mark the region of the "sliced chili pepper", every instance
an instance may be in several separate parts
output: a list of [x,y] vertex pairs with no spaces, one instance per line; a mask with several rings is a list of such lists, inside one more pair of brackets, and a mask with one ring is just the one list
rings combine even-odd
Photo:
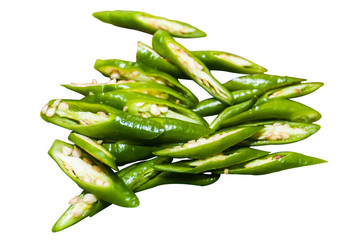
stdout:
[[176,37],[187,38],[192,38],[205,37],[206,33],[197,28],[190,25],[186,23],[157,16],[152,15],[147,13],[136,11],[129,11],[118,10],[114,11],[108,11],[96,12],[92,15],[103,22],[111,24],[115,26],[136,30],[151,34],[155,33],[157,30],[161,29],[169,32],[172,36]]
[[234,128],[225,129],[205,138],[200,138],[196,140],[192,140],[182,145],[177,145],[172,147],[156,151],[152,153],[159,156],[168,156],[182,158],[190,158],[199,159],[208,157],[219,153],[249,137],[253,135],[263,127],[236,127]]
[[320,87],[324,85],[324,84],[319,82],[316,82],[312,83],[305,83],[294,85],[289,86],[277,89],[274,89],[267,92],[262,96],[258,99],[254,106],[256,106],[260,105],[270,100],[285,98],[287,99],[290,98],[294,98],[303,96],[313,92],[320,88]]
[[116,90],[114,91],[92,95],[86,97],[81,101],[89,102],[93,102],[105,104],[118,109],[121,109],[132,114],[146,118],[157,117],[163,117],[179,119],[180,120],[190,122],[207,126],[208,124],[205,119],[191,110],[170,102],[165,100],[154,97],[150,95],[133,92],[122,91],[120,90]]
[[99,104],[82,102],[77,100],[63,100],[57,99],[52,101],[45,105],[41,112],[41,118],[46,121],[71,130],[92,138],[106,140],[114,140],[127,139],[131,140],[150,139],[157,137],[165,131],[164,126],[157,122],[130,114],[123,111],[118,110],[111,107]]
[[232,165],[244,162],[267,155],[269,152],[248,148],[242,148],[223,153],[218,154],[204,159],[194,160],[183,160],[178,162],[172,163],[164,163],[155,165],[155,169],[162,171],[184,173],[188,173],[195,174],[197,173],[208,172],[212,170],[223,168]]
[[296,142],[304,139],[310,136],[315,133],[320,129],[320,125],[316,124],[302,123],[283,121],[270,121],[266,122],[260,122],[252,124],[248,124],[244,126],[265,126],[260,131],[249,138],[238,144],[244,146],[255,146],[275,144],[284,144]]
[[86,136],[73,132],[71,132],[68,138],[71,141],[96,159],[116,170],[118,170],[116,163],[116,159],[114,155],[113,155],[106,149],[95,140]]
[[321,117],[320,113],[313,109],[305,105],[291,100],[283,99],[277,99],[265,103],[259,106],[254,107],[248,110],[230,118],[221,122],[220,126],[224,127],[228,127],[236,125],[242,123],[250,122],[260,120],[271,120],[275,119],[292,121],[294,122],[311,123],[316,121],[320,119]]
[[233,165],[223,169],[213,171],[213,173],[223,174],[249,174],[254,175],[267,174],[293,168],[311,165],[325,163],[326,161],[321,159],[293,152],[278,152],[276,153],[270,154],[266,156],[243,163],[235,165]]
[[125,207],[135,207],[139,205],[139,201],[135,194],[129,189],[121,178],[114,174],[112,170],[101,164],[90,155],[70,144],[57,140],[53,144],[48,153],[54,160],[65,174],[69,176],[79,187],[93,194],[99,198],[114,204]]
[[213,121],[210,125],[210,128],[214,130],[218,130],[220,128],[221,124],[224,120],[228,119],[249,109],[254,105],[255,101],[255,99],[253,99],[234,105],[230,106],[223,110]]
[[178,82],[180,81],[168,74],[149,67],[143,64],[121,60],[116,59],[102,60],[98,59],[95,63],[94,68],[104,75],[111,78],[111,81],[108,83],[113,83],[117,81],[117,79],[125,79],[137,81],[150,81],[169,86],[175,90],[183,96],[191,100],[194,104],[198,104],[198,100],[194,94],[187,88]]
[[[198,103],[198,105],[194,108],[192,110],[201,116],[209,116],[218,114],[222,111],[228,107],[230,107],[230,105],[225,104],[214,98],[210,98],[202,101]],[[246,89],[244,90],[237,90],[230,93],[233,95],[234,100],[234,104],[236,104],[241,103],[254,98],[263,94],[264,92],[263,90],[253,89]]]
[[155,97],[169,101],[173,103],[181,105],[185,107],[194,107],[196,104],[189,99],[183,96],[176,91],[169,87],[164,85],[153,82],[136,82],[132,80],[121,80],[114,83],[106,83],[96,84],[95,82],[82,84],[74,83],[62,85],[67,88],[82,94],[85,96],[99,94],[108,92],[116,90],[121,91],[132,92],[136,92],[151,95]]
[[282,87],[300,83],[305,80],[305,79],[286,76],[282,76],[263,74],[252,74],[250,75],[242,76],[231,80],[223,84],[229,91],[232,91],[246,89],[259,89],[265,91],[267,91],[271,89]]
[[[67,228],[77,223],[87,217],[91,217],[111,205],[111,203],[102,200],[97,197],[93,194],[83,191],[80,195],[73,198],[69,201],[70,206],[63,214],[54,225],[52,229],[53,232],[57,232]],[[154,164],[158,164],[168,162],[173,160],[167,157],[157,157],[155,159],[138,164],[132,165],[121,170],[122,171],[117,172],[117,176],[123,180],[132,191],[136,187],[141,186],[141,182],[146,183],[146,182],[160,173],[153,168]]]
[[208,68],[198,59],[184,47],[173,39],[168,32],[160,30],[153,35],[152,41],[153,49],[174,64],[183,72],[192,79],[203,88],[210,94],[216,98],[224,103],[229,104],[233,104],[233,99],[231,93],[218,81],[212,76]]

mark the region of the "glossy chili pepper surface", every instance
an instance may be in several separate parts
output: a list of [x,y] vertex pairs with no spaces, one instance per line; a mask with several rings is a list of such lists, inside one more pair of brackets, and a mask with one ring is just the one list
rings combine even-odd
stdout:
[[[214,98],[208,98],[198,103],[195,108],[191,109],[201,116],[205,117],[206,116],[210,116],[218,114],[225,109],[230,106],[230,105],[222,103],[222,102]],[[255,89],[247,89],[243,90],[239,90],[233,91],[231,93],[233,96],[234,100],[234,104],[242,103],[243,102],[254,98],[263,94],[264,92],[263,90]]]
[[114,11],[108,11],[96,12],[92,15],[103,22],[111,24],[120,27],[141,31],[146,33],[153,34],[160,29],[167,31],[174,37],[189,38],[205,37],[207,35],[203,31],[186,23],[157,16],[152,15],[147,13],[136,11],[131,11],[118,10]]
[[265,127],[249,138],[241,142],[239,145],[244,146],[256,146],[274,144],[284,144],[296,142],[304,139],[310,136],[315,133],[320,129],[320,125],[316,124],[303,123],[283,121],[269,121],[267,122],[259,122],[252,124],[248,124],[245,126],[261,126]]
[[212,76],[208,68],[198,59],[184,47],[173,39],[167,32],[159,30],[153,36],[152,41],[153,49],[174,64],[183,72],[192,79],[203,88],[210,94],[216,98],[224,103],[229,104],[233,104],[233,99],[231,93],[217,80]]
[[235,165],[222,169],[213,171],[214,173],[225,174],[249,174],[254,175],[267,174],[293,168],[311,165],[325,163],[326,161],[321,159],[293,152],[279,152],[271,154],[266,156],[243,163]]
[[[102,200],[97,197],[93,194],[83,191],[80,195],[73,198],[69,201],[70,206],[63,214],[54,225],[52,229],[53,232],[57,232],[62,230],[75,224],[87,217],[91,217],[111,205],[111,203]],[[118,172],[117,171],[117,176],[123,180],[127,185],[130,189],[134,190],[135,187],[139,187],[142,183],[146,183],[146,182],[160,173],[153,168],[154,164],[158,164],[168,162],[173,159],[166,157],[160,157],[152,160],[135,165],[125,168]]]
[[83,135],[73,132],[71,132],[68,138],[71,141],[96,159],[112,168],[116,170],[118,170],[116,163],[116,158],[106,149],[95,140],[92,139]]
[[108,140],[114,140],[127,139],[131,140],[150,139],[157,137],[165,131],[164,126],[157,122],[130,114],[123,111],[118,110],[111,107],[99,104],[82,102],[77,100],[63,100],[57,99],[51,101],[45,105],[41,112],[41,118],[48,122],[74,131],[83,135],[97,139]]
[[91,156],[72,145],[58,140],[56,140],[53,144],[48,153],[54,160],[65,174],[69,176],[79,187],[93,194],[99,198],[114,204],[125,207],[135,207],[139,205],[139,201],[135,194],[127,187],[123,180],[113,173],[112,170],[101,164]]
[[315,82],[313,83],[305,83],[294,85],[289,86],[277,89],[270,90],[260,97],[259,98],[255,104],[255,106],[261,105],[262,104],[268,101],[276,99],[280,99],[285,98],[285,99],[292,98],[300,97],[306,95],[315,91],[320,88],[324,84],[319,82]]
[[266,74],[252,74],[250,75],[242,76],[231,80],[223,84],[228,90],[232,91],[246,89],[259,89],[265,91],[267,91],[271,89],[282,87],[300,83],[305,80],[305,79],[286,76],[270,75]]
[[200,138],[196,140],[192,140],[182,145],[178,145],[154,152],[155,155],[164,156],[168,156],[180,158],[182,157],[186,158],[190,158],[199,159],[208,157],[220,153],[230,147],[253,135],[263,127],[259,127],[238,127],[227,129],[225,129],[205,138]]
[[214,130],[218,130],[220,128],[221,124],[224,120],[228,119],[249,109],[254,106],[255,100],[256,99],[253,99],[228,107],[221,112],[213,121],[210,125],[210,128]]
[[184,121],[200,124],[207,126],[208,125],[205,119],[191,110],[173,103],[166,100],[154,97],[150,95],[140,93],[123,91],[119,90],[114,91],[92,95],[86,97],[81,101],[88,102],[105,104],[110,106],[144,118],[159,117],[175,118]]
[[117,79],[127,79],[137,81],[149,81],[158,83],[166,85],[172,88],[178,92],[183,96],[189,98],[193,103],[197,104],[198,100],[194,94],[187,88],[181,84],[179,82],[177,79],[166,73],[157,70],[140,63],[126,61],[117,59],[113,59],[103,60],[98,59],[95,63],[94,68],[104,75],[111,78],[111,83],[117,81]]
[[205,172],[230,166],[236,164],[244,162],[267,155],[269,152],[248,148],[242,148],[234,150],[227,152],[218,154],[204,159],[194,160],[185,160],[173,163],[169,163],[159,164],[155,165],[155,169],[162,171],[172,172],[187,173],[191,173],[193,174]]
[[221,127],[227,127],[235,125],[242,123],[250,122],[260,120],[271,120],[275,119],[282,120],[286,120],[295,122],[310,123],[314,122],[320,119],[321,117],[320,113],[313,109],[303,104],[293,101],[285,99],[277,99],[265,103],[261,105],[257,106],[221,122]]

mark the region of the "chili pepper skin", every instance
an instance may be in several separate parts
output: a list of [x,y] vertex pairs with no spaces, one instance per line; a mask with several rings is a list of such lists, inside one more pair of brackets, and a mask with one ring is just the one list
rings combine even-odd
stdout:
[[153,49],[147,45],[141,42],[138,42],[137,46],[136,61],[163,72],[165,72],[176,78],[185,79],[190,77],[187,76],[177,67],[159,54]]
[[255,101],[255,99],[253,99],[228,107],[221,112],[213,121],[210,125],[210,128],[214,130],[218,130],[219,129],[221,124],[224,120],[241,113],[249,109],[254,105]]
[[141,93],[150,95],[158,98],[163,99],[182,106],[190,108],[195,106],[196,104],[189,99],[183,96],[176,91],[169,87],[164,85],[153,82],[136,82],[132,80],[121,80],[115,83],[106,83],[96,84],[92,83],[88,84],[76,84],[76,83],[61,85],[67,88],[76,92],[80,93],[85,96],[99,94],[108,92],[116,90],[120,91]]
[[73,145],[57,140],[53,144],[48,153],[54,160],[65,174],[69,176],[77,185],[86,191],[93,194],[99,198],[114,204],[125,207],[135,207],[139,205],[139,201],[135,194],[127,187],[123,180],[113,173],[112,170],[101,164],[91,156],[75,147]]
[[154,139],[151,139],[148,143],[156,144],[171,143],[176,143],[185,142],[193,139],[197,139],[212,133],[213,130],[203,125],[182,121],[177,119],[169,118],[151,118],[151,120],[157,121],[165,127],[165,131],[161,135]]
[[157,122],[149,119],[145,119],[104,105],[92,103],[88,103],[76,100],[65,100],[55,99],[57,100],[52,100],[41,110],[41,118],[48,122],[74,131],[83,135],[97,139],[108,140],[114,140],[127,139],[132,140],[151,139],[157,137],[165,131],[164,126]]
[[[87,217],[91,217],[111,205],[111,203],[104,201],[89,193],[84,190],[80,195],[70,200],[70,206],[63,214],[54,225],[52,229],[53,232],[57,232],[67,228],[77,223]],[[134,190],[134,187],[139,187],[141,182],[146,182],[160,173],[153,168],[154,164],[158,164],[172,161],[172,159],[167,157],[160,157],[152,160],[129,166],[117,172],[117,176],[121,178],[127,185],[130,189]],[[90,195],[88,199],[84,199],[86,195]]]
[[150,95],[140,93],[123,91],[119,90],[114,91],[92,95],[86,97],[82,99],[82,101],[96,103],[105,104],[123,111],[146,118],[157,117],[164,117],[173,118],[185,121],[203,125],[207,126],[208,124],[205,119],[191,110],[165,100],[154,97]]
[[[201,116],[209,116],[218,114],[226,108],[230,106],[230,105],[225,104],[214,98],[210,98],[202,101],[198,103],[198,105],[194,108],[192,110]],[[230,93],[233,95],[234,100],[234,104],[242,103],[243,102],[254,98],[263,94],[264,92],[263,90],[255,89],[246,89],[244,90],[237,90]]]
[[304,139],[310,136],[315,133],[320,129],[320,125],[316,124],[302,123],[283,121],[270,121],[266,122],[259,122],[252,124],[248,124],[244,126],[261,126],[265,127],[249,138],[243,141],[238,144],[240,146],[257,146],[275,144],[284,144],[296,142]]
[[294,122],[311,123],[316,121],[320,119],[321,117],[320,113],[313,109],[305,105],[291,100],[283,99],[277,99],[265,103],[259,106],[254,107],[248,110],[230,118],[221,122],[221,127],[228,127],[242,123],[250,122],[260,120],[274,120],[276,119],[281,120],[285,120]]
[[184,160],[177,162],[173,163],[169,163],[159,164],[155,165],[155,169],[159,171],[174,172],[195,174],[204,172],[208,172],[213,170],[223,168],[232,165],[247,161],[264,156],[269,154],[269,152],[248,148],[241,148],[225,153],[221,153],[204,159],[194,160]]
[[277,89],[274,89],[267,92],[264,95],[259,98],[255,104],[255,106],[257,106],[271,100],[278,99],[286,98],[286,99],[290,98],[294,98],[303,96],[313,92],[320,88],[320,87],[324,85],[324,84],[319,82],[315,82],[313,83],[305,83],[294,85],[289,86]]
[[262,73],[268,70],[244,58],[231,53],[219,51],[192,51],[192,54],[200,60],[211,70],[219,70],[237,73],[247,74]]
[[152,41],[152,45],[154,50],[174,64],[183,72],[192,79],[203,88],[210,94],[216,98],[224,103],[229,104],[233,104],[233,99],[231,93],[219,82],[212,76],[208,68],[198,59],[184,47],[173,39],[168,32],[160,30],[153,35]]
[[234,128],[225,129],[205,138],[201,138],[196,140],[197,141],[192,140],[182,145],[178,145],[167,148],[153,152],[154,155],[163,156],[168,156],[180,158],[188,158],[201,159],[209,157],[219,153],[249,137],[253,135],[263,127],[236,127]]
[[245,174],[256,175],[267,174],[293,168],[311,165],[325,163],[326,161],[321,159],[293,152],[279,152],[271,154],[266,156],[243,163],[235,165],[222,169],[213,171],[213,173],[223,174]]
[[134,190],[134,191],[138,192],[152,188],[156,187],[157,186],[169,184],[186,184],[200,186],[206,186],[214,183],[220,178],[220,174],[188,174],[182,173],[166,172],[162,172],[155,177],[151,179]]
[[140,63],[126,61],[122,60],[114,59],[102,60],[98,59],[95,63],[94,68],[105,76],[110,77],[115,80],[116,78],[123,79],[127,79],[137,81],[148,81],[155,82],[161,84],[167,85],[175,90],[183,96],[191,100],[194,104],[198,104],[198,100],[194,94],[187,88],[181,84],[179,82],[177,79],[166,73],[157,70]]
[[271,89],[287,86],[300,83],[306,79],[304,79],[286,76],[282,76],[263,74],[252,74],[250,75],[242,76],[231,80],[223,84],[230,91],[240,90],[245,89],[260,89],[264,91],[267,91]]
[[187,38],[192,38],[205,37],[206,33],[195,27],[183,22],[172,20],[142,12],[134,11],[129,11],[118,10],[114,11],[108,11],[96,12],[92,15],[103,22],[111,24],[115,26],[141,31],[146,33],[153,34],[160,29],[167,31],[174,37]]
[[85,151],[96,159],[110,167],[118,171],[118,169],[116,163],[116,158],[106,149],[101,145],[97,143],[97,141],[83,135],[73,132],[71,132],[68,137],[69,140]]

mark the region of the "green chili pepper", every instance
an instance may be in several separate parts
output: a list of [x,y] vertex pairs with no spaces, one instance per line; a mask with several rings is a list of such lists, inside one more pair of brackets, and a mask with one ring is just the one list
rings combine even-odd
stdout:
[[224,103],[228,104],[232,104],[233,100],[232,96],[228,90],[219,82],[212,76],[208,68],[204,64],[185,48],[180,44],[173,39],[167,32],[160,30],[153,35],[152,41],[153,49],[174,64],[183,72],[197,83],[213,96]]
[[164,132],[164,126],[157,122],[130,114],[104,105],[92,103],[88,103],[75,100],[52,100],[47,104],[44,107],[41,112],[41,117],[46,121],[71,130],[92,138],[106,140],[114,140],[127,139],[131,140],[150,139],[157,137]]
[[[91,217],[111,205],[111,203],[102,200],[90,193],[83,191],[80,195],[73,198],[69,201],[70,206],[63,214],[54,225],[52,229],[53,232],[57,232],[67,228],[77,223],[87,217]],[[160,173],[153,168],[154,164],[158,164],[168,162],[173,160],[167,157],[157,157],[155,159],[138,164],[132,165],[117,172],[117,176],[122,179],[125,183],[130,189],[134,190],[134,187],[137,187],[141,186],[141,182],[145,183],[152,178]]]
[[244,162],[267,155],[269,152],[248,148],[242,148],[234,150],[227,152],[218,154],[204,159],[194,160],[185,160],[173,163],[167,163],[159,164],[155,165],[155,169],[162,171],[174,172],[183,173],[188,173],[193,174],[205,172],[230,166],[236,164]]
[[298,78],[286,76],[282,76],[263,74],[251,74],[253,75],[248,75],[236,78],[224,83],[224,86],[230,91],[240,90],[245,89],[259,89],[265,91],[276,88],[287,86],[294,84],[297,84],[303,81],[305,81],[305,79]]
[[[209,116],[218,114],[222,111],[228,107],[230,107],[230,105],[224,104],[218,100],[214,98],[210,98],[202,101],[198,103],[198,105],[194,108],[192,110],[201,116]],[[263,90],[253,89],[246,89],[244,90],[237,90],[230,93],[233,95],[234,100],[234,104],[236,104],[241,103],[259,96],[265,92]]]
[[244,126],[261,126],[265,127],[249,138],[245,140],[238,144],[242,146],[256,146],[274,144],[285,144],[299,141],[304,139],[308,137],[317,132],[320,128],[319,124],[314,124],[302,123],[283,121],[269,121],[267,122],[260,122],[252,124],[248,124]]
[[152,144],[175,143],[185,142],[193,139],[197,139],[212,133],[213,130],[203,125],[182,121],[177,119],[169,118],[152,118],[150,119],[161,123],[165,127],[165,131],[158,137],[147,142]]
[[192,51],[193,55],[203,62],[210,70],[219,70],[237,73],[249,74],[254,73],[262,73],[268,70],[242,57],[227,52],[215,51]]
[[91,156],[72,145],[58,140],[56,140],[53,144],[48,153],[54,160],[65,174],[69,176],[79,187],[93,194],[99,198],[114,204],[125,207],[135,207],[139,205],[139,201],[135,194],[125,185],[124,181],[112,172],[112,170],[101,164]]
[[166,172],[162,172],[155,177],[151,179],[134,190],[135,192],[139,192],[145,190],[158,186],[166,184],[186,184],[200,186],[206,186],[211,184],[215,182],[219,179],[220,175],[218,174],[188,174],[182,173]]
[[251,108],[254,104],[255,103],[255,99],[253,99],[228,107],[221,112],[213,121],[210,125],[210,128],[214,130],[218,130],[220,127],[221,123],[225,120],[230,118]]
[[277,89],[274,89],[267,92],[262,96],[258,99],[254,106],[256,106],[260,105],[270,100],[276,99],[287,98],[294,98],[306,95],[315,91],[322,86],[323,86],[323,83],[317,82],[315,83],[304,83],[285,87]]
[[200,138],[197,140],[191,140],[186,143],[182,145],[178,145],[160,150],[153,152],[154,155],[163,156],[168,156],[182,158],[180,157],[199,159],[209,157],[219,153],[249,137],[253,135],[263,127],[235,127],[233,128],[225,129],[205,138]]
[[198,100],[194,94],[187,88],[181,84],[180,84],[178,80],[168,74],[149,67],[143,64],[121,60],[116,59],[102,60],[98,59],[95,63],[94,68],[104,75],[111,78],[111,81],[108,83],[115,83],[117,79],[127,79],[137,81],[150,81],[169,86],[175,90],[183,96],[191,100],[194,104],[198,104]]
[[222,169],[213,171],[213,173],[223,174],[249,174],[254,175],[267,174],[288,169],[293,168],[311,165],[325,163],[326,161],[318,158],[312,157],[297,153],[293,152],[278,152],[243,163],[235,165]]
[[172,20],[142,12],[134,11],[129,11],[117,10],[115,11],[108,11],[96,12],[92,15],[103,22],[111,24],[116,26],[140,31],[151,34],[155,33],[157,30],[161,29],[169,32],[173,37],[190,38],[205,37],[207,34],[197,28],[183,22]]
[[73,132],[71,132],[68,138],[71,141],[96,159],[116,170],[118,170],[116,163],[116,158],[106,149],[96,141],[86,136]]
[[151,95],[155,97],[169,101],[173,103],[181,105],[185,107],[194,107],[196,104],[189,99],[183,96],[176,91],[169,87],[164,85],[153,82],[136,82],[132,80],[121,80],[117,82],[109,84],[108,83],[94,84],[96,83],[84,84],[79,84],[73,83],[71,84],[61,85],[69,89],[80,93],[85,96],[99,94],[108,92],[116,90],[120,91],[133,92],[141,93]]
[[165,100],[154,97],[150,95],[133,92],[129,92],[125,91],[116,90],[114,91],[92,95],[85,97],[82,101],[88,102],[99,103],[105,104],[110,106],[130,113],[139,116],[146,118],[157,117],[165,117],[178,119],[184,121],[190,122],[207,126],[208,124],[205,119],[191,110]]
[[277,99],[265,103],[259,106],[254,107],[248,110],[230,118],[221,122],[219,126],[226,127],[236,125],[242,123],[260,120],[270,120],[275,119],[292,121],[294,122],[311,123],[316,121],[320,119],[321,117],[320,113],[313,109],[303,104],[293,101],[285,99]]

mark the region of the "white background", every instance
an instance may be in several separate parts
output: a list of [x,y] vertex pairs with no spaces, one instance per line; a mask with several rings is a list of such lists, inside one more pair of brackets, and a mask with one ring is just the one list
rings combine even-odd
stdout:
[[[175,0],[171,1],[46,1],[33,0],[29,1],[2,1],[0,18],[1,30],[0,44],[1,114],[1,212],[0,239],[101,239],[267,239],[297,239],[347,239],[346,224],[347,213],[346,180],[346,86],[346,15],[344,1],[186,1]],[[189,23],[207,32],[208,37],[199,39],[176,39],[190,50],[219,50],[231,52],[249,59],[267,68],[269,74],[285,75],[306,78],[310,81],[322,81],[326,85],[314,93],[297,100],[319,110],[323,117],[318,123],[323,127],[317,134],[299,143],[263,148],[273,151],[290,150],[326,159],[329,163],[260,176],[222,176],[218,182],[208,187],[199,187],[179,185],[163,186],[137,194],[142,204],[138,208],[130,209],[113,206],[97,215],[59,233],[52,233],[50,228],[68,206],[68,200],[79,193],[80,189],[67,177],[63,174],[47,153],[54,139],[67,140],[68,131],[43,121],[38,114],[45,103],[54,98],[79,98],[80,96],[58,85],[63,83],[78,82],[90,82],[94,77],[102,82],[107,80],[92,68],[96,59],[115,58],[134,61],[137,41],[151,44],[151,36],[141,32],[119,28],[103,23],[92,17],[92,12],[117,9],[142,11]],[[209,97],[192,82],[188,82],[188,86],[202,99]],[[238,75],[218,72],[213,72],[220,81],[224,82]]]

